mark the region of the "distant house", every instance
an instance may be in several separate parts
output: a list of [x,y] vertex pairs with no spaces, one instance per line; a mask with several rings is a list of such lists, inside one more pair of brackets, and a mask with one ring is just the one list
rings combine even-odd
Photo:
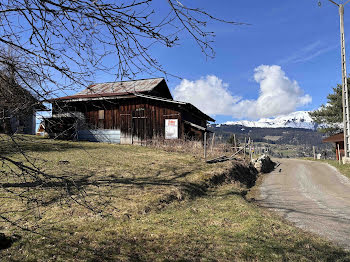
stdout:
[[0,73],[0,133],[15,134],[13,133],[30,134],[36,134],[36,120],[35,116],[37,111],[46,109],[41,102],[40,102],[27,90],[23,88],[17,84],[12,80],[4,74]]
[[39,136],[45,136],[46,134],[45,130],[44,121],[42,121],[39,125],[38,130],[37,128],[36,135]]
[[[340,156],[341,158],[345,155],[344,148],[344,133],[339,133],[334,135],[333,135],[322,140],[322,141],[326,143],[327,142],[335,143],[336,151],[336,157],[338,161]],[[338,149],[339,147],[339,151]]]
[[74,95],[52,99],[52,117],[45,120],[45,128],[51,137],[70,138],[79,140],[98,141],[126,144],[140,144],[156,139],[203,139],[203,135],[207,130],[207,121],[216,121],[191,104],[174,100],[164,79],[160,78],[108,83],[93,84],[81,92]]

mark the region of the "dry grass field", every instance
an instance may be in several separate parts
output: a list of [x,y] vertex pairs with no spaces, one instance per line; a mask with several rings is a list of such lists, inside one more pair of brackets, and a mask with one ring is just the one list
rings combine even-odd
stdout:
[[[56,141],[25,136],[14,137],[15,142],[3,135],[0,139],[0,156],[14,160],[16,164],[4,160],[0,170],[0,231],[17,239],[10,247],[0,250],[0,261],[289,261],[350,261],[350,254],[311,234],[303,232],[274,215],[245,200],[244,195],[255,173],[240,161],[211,164],[205,164],[200,157],[185,152],[170,152],[149,147],[114,145],[98,143]],[[18,163],[27,167],[34,167],[41,172],[38,176],[43,178],[41,182],[16,167]]]

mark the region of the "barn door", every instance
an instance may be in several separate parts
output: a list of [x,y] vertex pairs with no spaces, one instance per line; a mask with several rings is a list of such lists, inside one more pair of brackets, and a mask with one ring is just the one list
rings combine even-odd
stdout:
[[132,144],[132,119],[131,114],[126,113],[122,113],[120,114],[121,138],[121,144]]
[[149,140],[148,124],[149,120],[147,116],[146,112],[144,108],[138,108],[133,112],[132,117],[132,138],[133,144],[146,144],[147,140],[148,138]]

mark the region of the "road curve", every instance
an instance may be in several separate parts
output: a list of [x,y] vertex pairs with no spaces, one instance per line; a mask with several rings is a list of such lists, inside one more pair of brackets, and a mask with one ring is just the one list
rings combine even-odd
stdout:
[[281,214],[284,218],[294,223],[299,227],[325,237],[344,248],[350,251],[350,180],[341,174],[334,168],[327,164],[319,162],[291,159],[282,159],[275,171],[265,176],[260,187],[260,195],[257,200],[260,205],[274,210]]

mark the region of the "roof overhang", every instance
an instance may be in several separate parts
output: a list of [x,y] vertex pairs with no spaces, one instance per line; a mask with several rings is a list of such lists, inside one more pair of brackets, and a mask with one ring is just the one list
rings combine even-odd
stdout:
[[339,133],[334,135],[333,135],[322,140],[322,142],[326,143],[329,142],[334,142],[332,143],[340,142],[344,142],[344,133]]
[[112,93],[108,94],[104,93],[105,94],[96,95],[98,94],[90,95],[81,95],[69,96],[48,100],[48,102],[52,103],[61,101],[70,103],[71,102],[76,102],[97,101],[106,100],[121,99],[125,99],[139,97],[169,103],[177,104],[182,106],[191,112],[195,111],[195,112],[203,117],[208,121],[215,122],[215,120],[201,111],[196,107],[193,105],[189,103],[174,100],[160,97],[152,96],[146,94],[140,93],[125,93],[125,95],[123,95]]
[[136,93],[133,95],[140,97],[142,97],[154,100],[162,101],[164,102],[177,104],[182,105],[185,107],[188,107],[189,111],[193,112],[191,111],[193,110],[197,112],[197,113],[201,115],[209,121],[214,122],[215,122],[215,120],[209,116],[204,113],[192,104],[180,101],[179,101],[157,97],[146,95],[140,94],[136,94]]
[[35,111],[51,111],[50,109],[43,104],[43,102],[38,102],[34,107]]
[[204,127],[200,126],[189,121],[184,120],[183,122],[191,126],[192,127],[204,132],[208,132],[213,133],[213,132]]

